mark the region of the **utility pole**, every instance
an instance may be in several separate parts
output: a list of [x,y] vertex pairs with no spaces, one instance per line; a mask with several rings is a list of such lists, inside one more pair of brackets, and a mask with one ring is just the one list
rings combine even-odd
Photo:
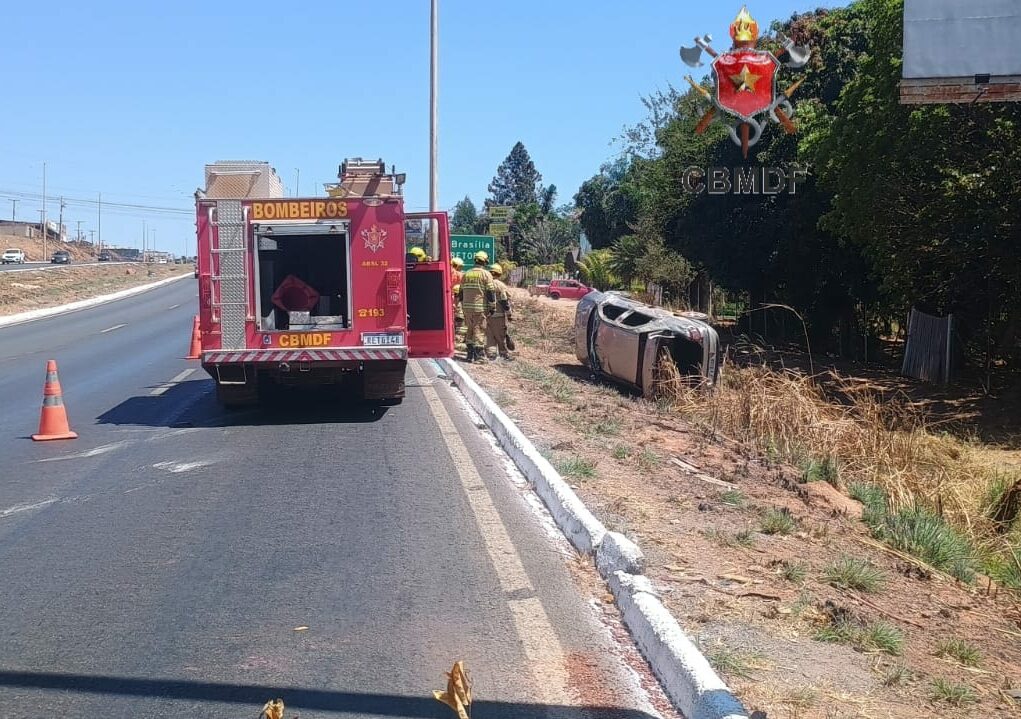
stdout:
[[295,168],[296,175],[295,192],[295,198],[300,196],[299,192],[300,176],[300,168]]
[[46,216],[46,164],[44,161],[43,166],[43,202],[41,227],[43,238],[43,257],[45,258],[47,254],[47,239]]
[[434,212],[438,210],[438,180],[437,176],[438,146],[437,136],[438,115],[437,111],[438,87],[438,0],[431,0],[431,29],[430,36],[431,40],[430,85],[430,211]]
[[98,245],[101,249],[102,245],[101,226],[102,199],[101,198],[101,193],[98,193],[98,201],[97,205],[98,209],[98,221],[97,225],[98,231]]
[[58,241],[64,241],[64,235],[63,214],[66,204],[62,195],[59,199],[59,209],[58,232]]
[[95,244],[95,237],[96,231],[94,230],[89,230],[88,232],[90,235],[90,241],[92,242],[94,250],[96,250],[98,255],[98,249],[96,245]]
[[16,207],[18,200],[16,199],[11,199],[12,205],[12,222],[16,220]]
[[145,219],[142,222],[142,238],[141,253],[142,251],[141,260],[144,264],[145,261],[145,254],[146,238],[147,232]]
[[79,243],[80,243],[82,239],[81,234],[81,226],[82,222],[83,221],[80,220],[76,221],[77,225],[77,229],[76,238]]

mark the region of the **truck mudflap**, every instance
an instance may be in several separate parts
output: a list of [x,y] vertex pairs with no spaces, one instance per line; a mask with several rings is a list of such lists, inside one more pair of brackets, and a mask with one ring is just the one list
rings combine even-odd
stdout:
[[268,363],[289,362],[375,361],[384,360],[406,360],[408,356],[407,347],[367,348],[362,346],[353,348],[331,348],[288,350],[273,349],[269,350],[208,351],[203,353],[202,364]]

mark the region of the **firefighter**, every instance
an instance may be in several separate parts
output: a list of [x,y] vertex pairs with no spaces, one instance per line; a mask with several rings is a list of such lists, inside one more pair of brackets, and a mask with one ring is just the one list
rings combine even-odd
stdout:
[[427,261],[428,257],[424,250],[421,247],[415,246],[408,251],[407,258],[407,262],[412,264]]
[[474,267],[465,273],[461,283],[460,298],[465,318],[466,330],[467,358],[468,362],[486,362],[485,349],[486,318],[495,310],[495,287],[492,276],[486,268],[489,263],[489,258],[487,252],[479,251],[474,256]]
[[460,291],[460,286],[463,275],[463,269],[464,263],[462,259],[458,257],[454,257],[451,261],[452,270],[451,275],[452,297],[455,328],[455,349],[459,351],[464,350],[466,332],[464,321],[464,316],[460,302],[458,298]]
[[490,272],[494,279],[495,295],[495,308],[493,313],[487,320],[487,334],[486,349],[487,355],[490,348],[495,347],[501,359],[511,359],[508,349],[508,329],[507,324],[511,319],[511,308],[508,289],[501,279],[503,273],[501,265],[494,263],[490,268]]

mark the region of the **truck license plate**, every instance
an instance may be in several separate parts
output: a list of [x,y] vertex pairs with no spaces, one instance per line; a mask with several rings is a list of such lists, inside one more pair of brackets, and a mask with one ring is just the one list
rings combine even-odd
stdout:
[[362,344],[365,346],[404,346],[404,337],[403,333],[384,333],[382,334],[361,334]]

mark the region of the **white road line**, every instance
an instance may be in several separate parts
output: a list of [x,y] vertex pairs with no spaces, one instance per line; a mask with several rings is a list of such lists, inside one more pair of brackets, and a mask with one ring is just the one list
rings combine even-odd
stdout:
[[100,333],[105,333],[113,331],[127,326],[126,322],[108,328],[100,331]]
[[177,308],[181,306],[181,304],[176,304],[169,307],[168,310],[172,310]]
[[53,503],[60,501],[59,498],[51,498],[43,501],[29,504],[15,505],[6,509],[0,510],[0,519],[14,514],[41,508]]
[[168,382],[155,388],[150,393],[151,396],[159,396],[163,394],[171,388],[185,379],[196,370],[193,368],[184,370]]
[[491,561],[504,591],[524,595],[517,598],[508,598],[507,602],[537,690],[535,699],[543,703],[562,706],[572,704],[564,652],[554,628],[540,600],[534,594],[534,589],[504,524],[460,434],[442,402],[436,389],[415,361],[408,364],[419,384],[449,452]]

